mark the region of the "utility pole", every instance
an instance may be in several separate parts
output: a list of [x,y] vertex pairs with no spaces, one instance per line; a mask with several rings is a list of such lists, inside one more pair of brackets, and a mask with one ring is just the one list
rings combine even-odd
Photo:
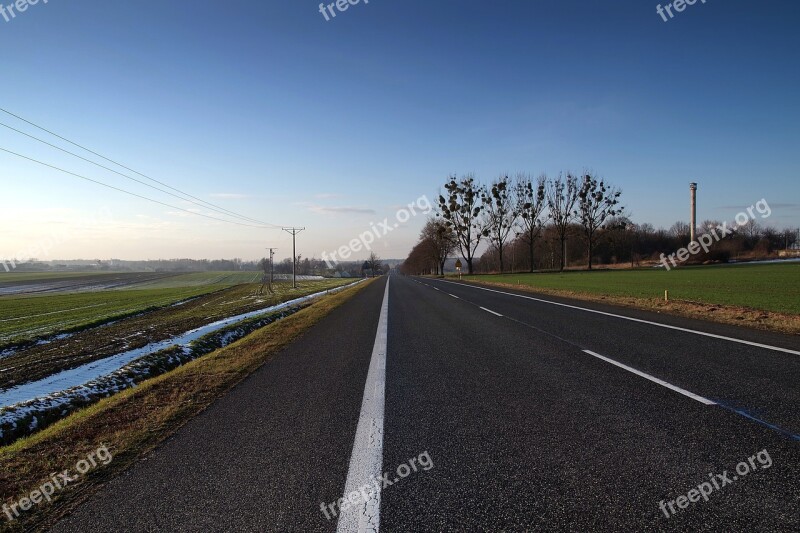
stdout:
[[269,290],[272,294],[274,292],[273,287],[273,271],[274,273],[273,266],[274,262],[273,259],[276,248],[268,248],[270,255],[269,264],[270,268],[269,279]]
[[266,262],[263,266],[264,271],[262,277],[262,284],[259,290],[258,294],[263,294],[263,289],[266,284],[270,293],[274,293],[273,286],[273,260],[274,252],[277,248],[266,248],[270,251],[269,260],[269,278],[267,278],[267,266]]
[[301,228],[288,228],[284,227],[283,230],[292,235],[293,239],[293,288],[296,288],[296,262],[297,258],[296,251],[296,235],[305,229],[305,227]]

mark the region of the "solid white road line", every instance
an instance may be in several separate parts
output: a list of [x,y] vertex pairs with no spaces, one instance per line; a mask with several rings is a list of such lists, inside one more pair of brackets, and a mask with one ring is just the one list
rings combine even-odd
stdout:
[[706,405],[716,405],[716,402],[703,397],[671,384],[667,382],[626,365],[588,350],[583,350],[583,352],[640,376],[653,382],[661,385]]
[[502,317],[503,315],[491,310],[484,307],[481,307],[479,308],[483,310],[499,317]]
[[358,503],[341,510],[337,527],[337,532],[379,532],[381,483],[376,482],[381,476],[383,453],[383,436],[385,393],[385,376],[387,345],[389,278],[388,276],[374,345],[366,383],[343,499],[347,500],[348,496],[354,492],[364,494],[369,497],[366,502],[363,497],[358,499]]
[[447,293],[448,294],[452,297],[457,299],[461,299],[459,297],[453,294]]
[[487,288],[469,284],[457,283],[445,280],[440,281],[480,290],[497,293],[544,303],[583,311],[650,325],[704,336],[761,348],[769,350],[777,351],[796,355],[800,355],[800,351],[793,350],[734,338],[665,324],[596,310],[542,299],[534,297],[521,295]]

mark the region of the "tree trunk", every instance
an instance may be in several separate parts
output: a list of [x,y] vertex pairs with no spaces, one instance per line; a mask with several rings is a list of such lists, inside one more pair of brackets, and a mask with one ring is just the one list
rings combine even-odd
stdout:
[[530,238],[530,272],[533,273],[534,271],[534,240],[532,236]]
[[471,275],[473,274],[473,258],[471,257],[466,259],[468,270],[468,274]]
[[593,263],[592,260],[592,251],[593,253],[592,238],[590,237],[586,240],[588,240],[588,270],[592,270]]

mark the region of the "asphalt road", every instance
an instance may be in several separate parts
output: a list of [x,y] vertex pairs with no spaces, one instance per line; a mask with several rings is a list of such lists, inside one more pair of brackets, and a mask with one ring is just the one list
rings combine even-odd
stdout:
[[[60,531],[308,531],[358,530],[411,531],[633,530],[800,531],[800,343],[796,338],[612,307],[452,283],[394,275],[369,286],[269,362],[124,475],[112,481],[55,528]],[[368,475],[383,472],[387,481],[353,494],[353,504],[334,504]]]

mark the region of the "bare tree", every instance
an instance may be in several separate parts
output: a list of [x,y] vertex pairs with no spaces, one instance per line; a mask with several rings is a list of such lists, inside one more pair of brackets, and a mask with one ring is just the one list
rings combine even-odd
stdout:
[[593,265],[593,251],[597,232],[606,222],[610,218],[622,214],[622,209],[619,205],[621,190],[606,183],[604,179],[585,173],[578,195],[578,209],[574,212],[581,225],[587,241],[588,263],[588,269],[591,270]]
[[760,233],[763,241],[764,239],[768,244],[768,253],[771,253],[775,249],[780,249],[783,243],[782,233],[778,231],[775,227],[770,226],[766,226],[761,228]]
[[456,247],[456,239],[453,230],[444,221],[433,218],[429,218],[422,230],[420,236],[420,241],[430,241],[429,251],[436,266],[437,274],[444,275],[444,267],[447,259]]
[[783,232],[784,244],[784,249],[788,250],[797,243],[800,238],[800,229],[796,228],[792,228],[786,227]]
[[550,180],[547,195],[547,200],[549,211],[549,216],[553,223],[559,239],[561,250],[561,259],[560,270],[564,270],[566,266],[566,239],[569,228],[574,219],[573,209],[578,199],[579,188],[577,178],[568,172],[566,175],[560,173],[557,179]]
[[678,241],[682,245],[688,243],[690,238],[690,226],[688,223],[681,221],[677,221],[671,226],[669,230],[669,234]]
[[434,245],[430,239],[426,238],[422,238],[414,247],[409,254],[408,258],[404,261],[400,267],[401,272],[408,275],[417,274],[424,274],[432,272],[435,268],[432,268],[434,264],[432,258],[436,256],[433,251]]
[[514,199],[514,191],[507,176],[502,176],[493,182],[488,190],[484,189],[481,193],[482,202],[484,206],[485,226],[488,232],[488,238],[498,252],[500,272],[504,273],[504,247],[517,218],[516,203]]
[[723,223],[718,220],[706,219],[700,224],[699,228],[699,234],[709,233],[713,233],[717,227],[718,227]]
[[757,242],[762,235],[762,229],[755,219],[750,218],[738,231],[743,234],[752,246]]
[[381,269],[381,258],[372,250],[369,256],[365,263],[371,272],[371,277],[374,277],[376,273]]
[[617,217],[613,217],[606,223],[605,227],[608,232],[608,237],[609,243],[614,251],[614,255],[619,258],[628,255],[632,269],[637,261],[635,255],[636,228],[635,224],[628,218],[627,213]]
[[459,249],[467,264],[469,274],[473,274],[473,259],[480,242],[488,233],[484,227],[482,213],[485,207],[481,201],[481,194],[483,187],[478,184],[473,175],[467,175],[458,180],[456,176],[451,176],[445,187],[447,197],[439,195],[439,214],[453,231]]
[[543,226],[541,216],[546,206],[546,176],[542,175],[537,179],[536,186],[529,175],[518,174],[514,187],[515,193],[516,210],[519,216],[518,221],[521,231],[517,234],[524,237],[529,249],[530,267],[531,272],[535,270],[534,260],[535,242],[540,233]]

